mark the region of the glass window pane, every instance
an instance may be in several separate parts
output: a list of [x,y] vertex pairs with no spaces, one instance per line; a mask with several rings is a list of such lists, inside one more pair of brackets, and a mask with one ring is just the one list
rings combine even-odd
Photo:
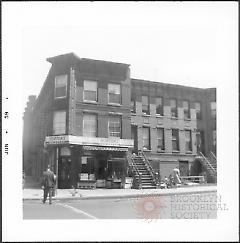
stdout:
[[55,111],[53,117],[53,135],[64,134],[66,133],[66,111]]
[[143,148],[146,149],[150,149],[150,129],[148,128],[144,128],[142,129],[143,135]]
[[108,84],[108,89],[109,103],[113,103],[120,104],[121,100],[120,84]]
[[157,145],[158,149],[164,150],[164,129],[162,128],[158,128],[157,131]]
[[172,149],[176,151],[179,151],[179,139],[178,130],[174,129],[172,131]]
[[108,84],[108,92],[111,93],[116,94],[120,94],[120,84]]
[[97,131],[97,116],[93,114],[84,114],[83,119],[83,136],[94,137],[96,137]]
[[120,139],[121,135],[121,121],[120,117],[109,117],[109,137],[119,137]]
[[67,93],[67,75],[59,75],[61,76],[56,76],[55,79],[55,98],[66,97]]
[[85,80],[84,83],[84,90],[98,91],[97,90],[97,82],[95,81]]

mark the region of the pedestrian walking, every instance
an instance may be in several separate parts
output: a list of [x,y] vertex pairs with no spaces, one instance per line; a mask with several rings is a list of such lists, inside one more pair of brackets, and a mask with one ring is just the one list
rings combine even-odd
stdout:
[[42,187],[43,191],[44,189],[43,198],[43,203],[45,203],[47,199],[48,195],[49,197],[49,204],[53,203],[52,202],[52,195],[55,182],[54,177],[54,173],[51,171],[50,166],[48,166],[46,172],[45,170],[43,174]]

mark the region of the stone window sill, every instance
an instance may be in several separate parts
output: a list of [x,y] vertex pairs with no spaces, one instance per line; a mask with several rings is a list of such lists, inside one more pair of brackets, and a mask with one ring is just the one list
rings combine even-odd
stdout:
[[109,106],[116,106],[121,107],[123,105],[116,103],[108,103]]
[[83,100],[84,103],[93,104],[97,104],[98,102],[97,101],[93,101]]

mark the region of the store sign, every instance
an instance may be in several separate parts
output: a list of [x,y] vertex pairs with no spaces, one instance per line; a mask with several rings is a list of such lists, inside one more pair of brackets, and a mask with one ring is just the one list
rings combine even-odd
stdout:
[[65,144],[69,142],[69,136],[67,135],[63,135],[65,136],[52,136],[46,137],[45,142],[45,144]]
[[62,136],[52,136],[46,137],[45,142],[46,145],[63,144],[67,144],[86,145],[104,146],[119,147],[123,147],[127,148],[129,147],[133,147],[134,141],[131,139],[110,138],[108,138],[90,137],[76,136],[69,135],[66,135]]

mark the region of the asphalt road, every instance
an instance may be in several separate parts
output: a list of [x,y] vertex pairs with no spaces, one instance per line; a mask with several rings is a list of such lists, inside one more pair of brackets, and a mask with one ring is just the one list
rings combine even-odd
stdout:
[[216,193],[201,193],[199,194],[189,194],[173,195],[154,197],[148,197],[148,196],[139,198],[111,199],[63,200],[53,200],[53,203],[49,206],[48,201],[44,204],[39,200],[27,200],[23,202],[23,218],[26,219],[141,219],[145,220],[164,219],[213,219],[217,217],[217,211],[218,199]]

